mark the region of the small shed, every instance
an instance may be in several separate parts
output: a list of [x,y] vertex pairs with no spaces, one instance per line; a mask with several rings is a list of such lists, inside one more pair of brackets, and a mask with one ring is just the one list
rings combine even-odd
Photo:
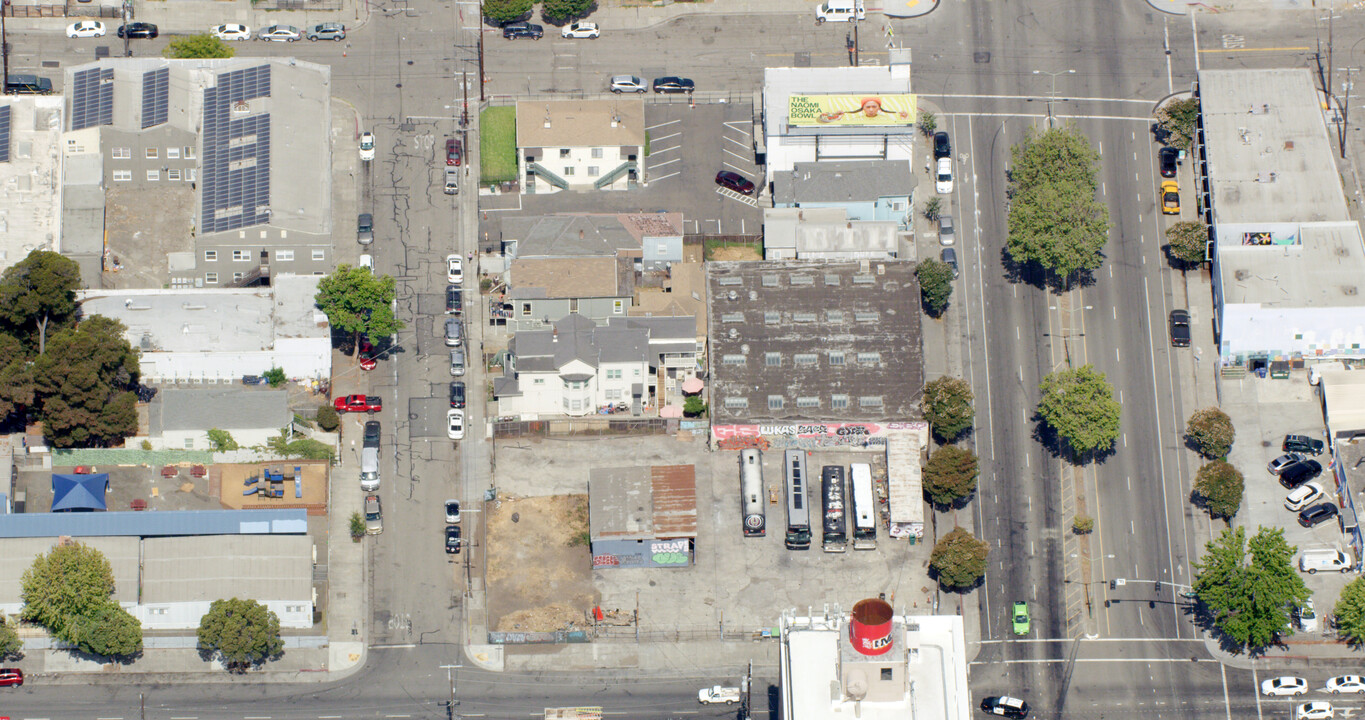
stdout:
[[106,472],[96,474],[53,474],[52,479],[53,501],[51,511],[56,512],[90,512],[107,510],[105,498],[109,477]]
[[695,468],[689,465],[651,467],[595,468],[590,471],[588,488],[589,500],[589,526],[594,569],[622,567],[648,567],[683,568],[694,563],[697,522]]

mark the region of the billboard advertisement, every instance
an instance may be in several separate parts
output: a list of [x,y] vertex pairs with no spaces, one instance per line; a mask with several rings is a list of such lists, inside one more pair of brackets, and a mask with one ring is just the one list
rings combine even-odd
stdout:
[[789,97],[788,121],[791,126],[820,126],[873,127],[908,126],[913,125],[916,119],[916,96],[912,94],[801,95],[794,94]]

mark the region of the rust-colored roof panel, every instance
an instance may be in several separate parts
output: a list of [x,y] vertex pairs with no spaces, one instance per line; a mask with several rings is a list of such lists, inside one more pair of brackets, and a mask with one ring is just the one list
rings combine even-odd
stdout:
[[697,537],[697,513],[695,469],[693,465],[651,466],[654,536],[660,538]]

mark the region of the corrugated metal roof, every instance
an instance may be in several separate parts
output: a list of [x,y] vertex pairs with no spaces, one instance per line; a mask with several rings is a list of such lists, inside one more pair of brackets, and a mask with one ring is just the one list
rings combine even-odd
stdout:
[[654,530],[657,537],[666,538],[697,537],[697,512],[695,470],[693,465],[651,466]]
[[310,601],[312,589],[312,539],[305,535],[280,537],[267,540],[242,536],[155,538],[144,541],[143,603],[198,602],[234,597],[280,601]]
[[[11,605],[21,603],[22,574],[31,567],[36,557],[41,554],[49,554],[60,542],[60,537],[34,537],[28,538],[7,539],[0,541],[0,604]],[[139,539],[127,537],[82,539],[80,543],[99,551],[110,564],[114,579],[113,600],[120,603],[136,603],[138,598]],[[10,515],[9,518],[20,517],[24,515]]]
[[67,536],[76,537],[119,536],[143,537],[260,534],[304,534],[307,530],[307,511],[303,509],[254,510],[166,511],[71,513],[27,513],[0,516],[0,538],[45,537]]

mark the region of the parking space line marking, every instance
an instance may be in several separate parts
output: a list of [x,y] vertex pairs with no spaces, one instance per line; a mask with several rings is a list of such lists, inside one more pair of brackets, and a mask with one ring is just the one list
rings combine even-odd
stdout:
[[731,168],[737,172],[743,173],[748,172],[743,169],[728,162],[722,163],[727,167]]
[[662,142],[673,138],[681,136],[682,132],[678,132],[668,135],[662,136],[658,138],[651,138],[651,148],[654,143]]
[[647,166],[647,170],[651,170],[655,168],[662,167],[671,164],[680,162],[680,158],[673,158],[675,159],[667,160],[662,162],[656,163],[652,163]]
[[655,125],[646,127],[645,130],[652,130],[658,128],[680,123],[680,119],[674,119]]
[[680,173],[677,172],[657,178],[654,178],[649,181],[651,183],[656,183],[663,180],[680,175]]
[[741,160],[747,163],[752,162],[752,159],[743,155],[733,152],[727,148],[723,150],[725,153]]
[[747,150],[750,146],[745,143],[739,142],[740,141],[728,137],[723,138],[729,142],[733,143]]

